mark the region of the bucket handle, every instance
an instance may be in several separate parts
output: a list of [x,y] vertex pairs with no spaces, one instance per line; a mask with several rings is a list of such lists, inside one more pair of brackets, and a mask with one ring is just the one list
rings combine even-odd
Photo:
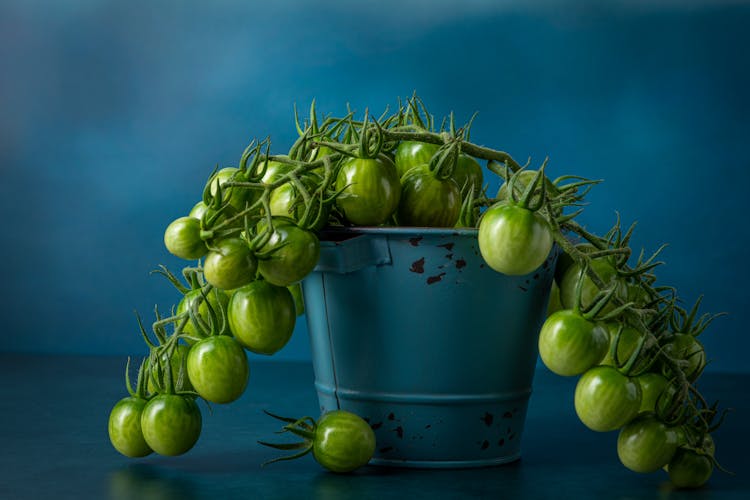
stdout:
[[319,260],[314,270],[318,272],[328,272],[342,274],[352,273],[366,267],[388,265],[392,263],[391,255],[388,238],[383,236],[360,235],[341,241],[322,241]]

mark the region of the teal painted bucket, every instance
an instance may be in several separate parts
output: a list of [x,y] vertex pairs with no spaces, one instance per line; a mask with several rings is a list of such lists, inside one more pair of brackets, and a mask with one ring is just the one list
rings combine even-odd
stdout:
[[526,276],[508,276],[495,272],[485,264],[479,252],[476,229],[380,228],[358,228],[327,231],[321,235],[321,256],[315,271],[302,282],[316,386],[321,412],[344,408],[365,418],[375,431],[378,446],[372,464],[408,467],[476,467],[507,463],[520,458],[520,445],[537,356],[538,333],[544,319],[557,256],[556,249],[538,270]]

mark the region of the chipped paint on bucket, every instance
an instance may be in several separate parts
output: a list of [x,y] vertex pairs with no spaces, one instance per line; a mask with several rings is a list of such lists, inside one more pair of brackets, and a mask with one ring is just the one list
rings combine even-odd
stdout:
[[372,464],[412,467],[475,467],[512,462],[520,457],[520,444],[537,356],[538,332],[543,322],[553,277],[556,249],[539,269],[525,276],[508,276],[495,272],[485,264],[479,252],[476,229],[382,228],[354,228],[328,231],[322,235],[321,257],[315,271],[303,281],[303,287],[317,393],[322,412],[338,409],[350,410],[366,419],[375,430],[378,445]]

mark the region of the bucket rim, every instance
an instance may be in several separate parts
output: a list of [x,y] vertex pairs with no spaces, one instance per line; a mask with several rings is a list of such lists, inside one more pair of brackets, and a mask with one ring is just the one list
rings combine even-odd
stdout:
[[336,236],[368,234],[373,235],[387,235],[417,237],[420,236],[459,236],[478,237],[478,228],[441,228],[431,227],[383,226],[356,226],[354,227],[326,227],[321,232],[321,239],[326,239],[326,235]]

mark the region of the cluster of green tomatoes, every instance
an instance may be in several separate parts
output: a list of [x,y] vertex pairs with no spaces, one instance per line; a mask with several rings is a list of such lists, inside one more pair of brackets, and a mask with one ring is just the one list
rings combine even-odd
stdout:
[[[178,289],[182,297],[168,315],[157,314],[149,332],[137,318],[150,353],[141,362],[135,389],[126,373],[128,396],[116,404],[109,417],[109,433],[113,446],[124,455],[138,457],[150,454],[179,455],[195,446],[203,424],[197,400],[224,405],[240,398],[248,383],[249,369],[246,351],[271,356],[286,345],[304,308],[299,283],[315,268],[326,228],[334,226],[478,227],[478,245],[483,258],[493,270],[510,275],[530,274],[546,260],[556,242],[562,249],[552,298],[561,310],[549,315],[538,340],[542,360],[555,373],[581,376],[575,396],[576,411],[587,426],[598,431],[621,429],[618,451],[625,466],[644,473],[667,465],[674,483],[694,487],[706,481],[714,466],[711,432],[717,405],[708,406],[693,385],[705,366],[705,352],[696,338],[712,319],[682,310],[673,289],[655,286],[654,257],[629,267],[631,230],[623,235],[618,223],[605,237],[594,236],[575,222],[585,195],[596,182],[569,175],[551,181],[545,174],[546,161],[536,170],[517,164],[509,154],[471,143],[469,123],[457,129],[452,114],[438,127],[420,99],[414,96],[378,118],[356,119],[354,112],[318,120],[313,102],[307,121],[295,116],[299,138],[286,154],[270,154],[270,140],[250,143],[236,166],[214,169],[204,186],[201,200],[185,215],[168,224],[163,239],[169,253],[197,264],[182,269],[183,282],[162,266],[158,271]],[[309,452],[326,468],[343,473],[368,463],[375,450],[374,432],[364,420],[348,412],[335,411],[315,419],[272,416],[284,422],[284,430],[302,438],[302,443],[262,444],[297,453],[280,459],[295,458]],[[497,192],[489,195],[484,172],[496,174],[504,181]]]
[[593,238],[575,248],[590,257],[579,264],[565,254],[557,265],[550,310],[539,336],[539,353],[544,364],[554,373],[564,376],[579,376],[574,395],[575,410],[583,425],[597,432],[619,431],[617,450],[620,461],[631,470],[644,473],[665,469],[675,486],[692,488],[702,486],[711,476],[715,464],[712,431],[716,429],[717,404],[708,405],[695,386],[707,363],[705,350],[698,337],[715,317],[705,314],[697,318],[700,298],[689,312],[680,307],[673,288],[655,286],[654,275],[649,272],[657,264],[651,259],[632,268],[627,266],[628,247],[622,242],[620,231],[616,229],[606,238]]

